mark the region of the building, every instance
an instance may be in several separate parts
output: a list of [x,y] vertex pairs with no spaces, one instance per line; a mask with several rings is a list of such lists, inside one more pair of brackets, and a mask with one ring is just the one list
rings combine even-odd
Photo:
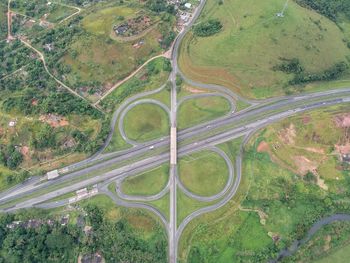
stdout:
[[50,180],[57,178],[59,175],[58,170],[54,170],[47,173],[47,179]]
[[192,5],[191,3],[185,3],[185,5],[184,5],[187,9],[191,9]]

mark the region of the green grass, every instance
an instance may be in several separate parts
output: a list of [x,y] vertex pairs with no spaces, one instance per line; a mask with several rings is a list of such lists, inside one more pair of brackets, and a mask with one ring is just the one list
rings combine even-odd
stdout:
[[169,220],[170,216],[169,217],[170,211],[170,196],[168,192],[166,195],[159,199],[154,201],[148,202],[148,203],[152,205],[156,208],[164,215],[167,220]]
[[[137,74],[133,77],[124,83],[108,95],[101,103],[102,107],[107,110],[111,111],[115,109],[126,99],[140,92],[154,90],[160,87],[165,84],[169,76],[169,72],[164,70],[164,66],[168,60],[164,58],[157,58],[151,62]],[[149,72],[148,68],[154,68],[155,71]],[[162,91],[162,98],[166,97]],[[147,76],[144,80],[143,76]]]
[[184,186],[190,191],[196,194],[203,196],[211,196],[216,194],[220,192],[225,186],[227,182],[228,178],[228,169],[227,165],[225,161],[221,156],[216,153],[208,151],[204,151],[181,158],[178,165],[179,173],[179,177]]
[[167,135],[169,132],[169,118],[167,113],[162,108],[157,105],[149,104],[140,104],[131,109],[126,115],[124,121],[124,126],[125,132],[129,139],[140,142],[142,142],[158,138],[159,137]]
[[[320,72],[331,67],[337,62],[346,61],[346,57],[350,55],[350,51],[343,42],[344,34],[336,24],[315,12],[301,7],[293,1],[289,3],[283,19],[276,17],[276,13],[281,11],[285,1],[281,0],[256,1],[250,0],[226,0],[222,5],[218,5],[218,1],[209,0],[205,7],[204,11],[201,15],[200,20],[204,21],[210,18],[218,18],[223,24],[223,31],[213,36],[202,38],[193,36],[189,33],[182,44],[179,61],[181,69],[191,78],[202,82],[220,84],[227,86],[247,97],[260,98],[282,95],[285,91],[281,88],[294,76],[272,70],[273,66],[279,63],[280,58],[298,58],[308,72]],[[314,86],[308,86],[304,90],[313,90]],[[328,50],[334,50],[331,54]]]
[[[162,48],[158,40],[161,36],[160,27],[155,26],[139,39],[132,41],[118,41],[113,30],[113,26],[121,23],[129,18],[134,16],[142,9],[142,5],[137,1],[133,1],[127,4],[121,4],[114,1],[106,4],[98,4],[81,15],[85,16],[79,26],[84,33],[75,38],[69,46],[69,51],[58,61],[62,64],[71,68],[70,72],[66,74],[67,82],[72,86],[78,88],[85,86],[90,90],[93,87],[97,88],[104,93],[120,80],[126,77],[144,63],[148,59],[162,52]],[[94,101],[100,97],[93,91],[88,92],[84,91],[84,95]],[[140,48],[133,47],[141,38],[144,43]],[[168,25],[167,29],[171,30],[172,20],[163,22]]]
[[123,181],[122,185],[122,189],[123,193],[130,195],[154,195],[160,192],[166,185],[168,181],[169,173],[169,165],[166,164],[151,170],[143,173],[132,177],[130,177]]
[[55,23],[59,22],[64,19],[70,15],[71,15],[77,11],[76,9],[64,6],[58,4],[54,4],[53,8],[52,9],[47,17],[47,20],[50,22]]
[[110,7],[98,10],[83,18],[82,23],[83,27],[89,32],[96,35],[102,35],[106,37],[110,35],[114,25],[122,22],[117,18],[121,16],[126,17],[130,17],[140,10],[124,6],[113,6],[115,7]]
[[180,106],[178,114],[178,125],[179,129],[183,129],[191,126],[223,116],[230,111],[230,104],[225,98],[217,96],[211,96],[209,97],[197,98],[188,100],[182,103]]
[[347,245],[337,250],[333,253],[319,260],[313,261],[316,263],[347,263],[350,256],[350,244],[347,244]]
[[208,206],[213,203],[201,202],[188,197],[178,188],[177,191],[177,225],[180,225],[183,220],[189,215],[193,212],[203,207]]

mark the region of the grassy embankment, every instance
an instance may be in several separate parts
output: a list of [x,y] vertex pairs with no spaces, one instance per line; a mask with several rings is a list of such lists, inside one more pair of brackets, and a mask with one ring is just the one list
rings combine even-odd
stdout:
[[225,98],[217,96],[209,96],[211,97],[197,98],[188,100],[184,102],[180,105],[178,116],[178,125],[179,129],[182,129],[220,117],[224,116],[225,114],[229,113],[230,109],[230,104]]
[[166,185],[168,181],[169,173],[169,165],[163,165],[154,169],[138,175],[130,177],[123,181],[122,185],[122,189],[123,193],[130,195],[153,195],[159,193]]
[[[332,86],[344,88],[350,81],[341,81],[306,84],[299,86],[292,86],[288,83],[294,78],[294,74],[288,74],[274,69],[275,66],[280,64],[282,59],[289,59],[298,58],[306,73],[320,74],[342,61],[348,62],[350,51],[345,41],[350,39],[347,28],[349,24],[346,19],[339,18],[338,23],[344,30],[337,26],[334,22],[312,10],[301,7],[293,1],[289,2],[283,18],[279,18],[275,15],[281,11],[285,1],[281,0],[256,1],[234,0],[225,1],[220,5],[217,1],[209,0],[203,12],[200,17],[200,21],[206,21],[210,19],[219,19],[224,26],[220,33],[207,37],[196,37],[192,31],[186,36],[182,45],[179,60],[181,69],[189,78],[206,83],[221,84],[247,97],[254,98],[263,98],[282,95],[287,92],[312,91],[321,89],[325,90]],[[349,70],[340,79],[349,80]]]
[[178,165],[179,173],[179,177],[184,186],[191,192],[198,195],[205,196],[211,196],[216,194],[220,192],[225,186],[227,182],[228,178],[228,169],[227,165],[225,161],[221,156],[216,153],[208,151],[200,152],[181,158]]

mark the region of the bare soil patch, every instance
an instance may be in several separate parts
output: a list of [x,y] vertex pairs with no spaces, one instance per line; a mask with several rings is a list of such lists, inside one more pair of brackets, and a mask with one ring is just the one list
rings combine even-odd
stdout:
[[260,142],[260,143],[257,148],[257,152],[268,152],[269,150],[269,145],[264,141]]
[[282,129],[278,134],[278,136],[282,142],[288,145],[294,145],[295,143],[296,134],[296,130],[294,125],[295,124],[291,123],[288,128]]
[[304,156],[295,156],[292,158],[297,168],[299,174],[301,175],[305,175],[307,172],[316,170],[318,166],[317,162],[309,160]]
[[341,114],[334,117],[334,121],[337,127],[344,128],[350,127],[350,113],[343,113],[345,114]]
[[58,115],[52,114],[49,114],[45,115],[41,115],[39,118],[40,121],[48,123],[50,126],[55,128],[60,127],[68,126],[69,124],[69,122],[63,117]]

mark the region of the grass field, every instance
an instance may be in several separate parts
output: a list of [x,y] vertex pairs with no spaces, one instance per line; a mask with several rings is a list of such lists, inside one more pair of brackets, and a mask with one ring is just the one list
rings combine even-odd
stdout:
[[181,158],[178,165],[179,173],[179,177],[184,186],[190,191],[195,194],[203,196],[211,196],[216,194],[220,192],[225,186],[227,182],[229,173],[227,165],[222,157],[216,153],[208,151],[203,151],[205,152],[200,152]]
[[203,207],[210,205],[212,203],[202,202],[198,201],[188,197],[179,189],[177,191],[177,225],[179,226],[184,219],[193,212]]
[[148,202],[148,203],[152,205],[160,211],[165,217],[165,218],[169,220],[170,209],[169,204],[170,206],[170,196],[168,192],[166,195],[161,198],[157,200]]
[[224,116],[226,114],[230,111],[230,104],[225,98],[217,96],[212,96],[208,97],[191,99],[186,101],[181,104],[178,113],[178,125],[179,129],[183,129],[207,121],[220,117]]
[[333,253],[323,258],[324,259],[313,261],[316,263],[347,263],[350,256],[350,244],[347,245],[339,249]]
[[[301,7],[293,1],[289,2],[284,18],[277,18],[276,13],[280,12],[285,2],[284,0],[253,1],[239,0],[225,0],[222,5],[218,5],[218,1],[209,0],[200,18],[201,22],[211,18],[218,18],[223,24],[223,31],[210,37],[201,38],[189,33],[182,44],[179,61],[181,69],[191,78],[201,82],[219,84],[226,86],[247,97],[256,98],[263,98],[280,95],[285,92],[283,88],[293,76],[271,69],[280,62],[280,58],[298,58],[306,71],[316,73],[324,71],[340,61],[347,61],[346,57],[350,55],[350,51],[342,40],[346,37],[336,24],[315,12]],[[305,88],[305,90],[316,88],[311,85]],[[344,77],[349,79],[349,75]]]
[[130,177],[123,181],[122,185],[122,189],[123,193],[130,195],[153,195],[159,193],[166,185],[168,181],[169,171],[169,165],[163,165],[154,169],[138,175]]
[[166,113],[163,109],[156,105],[148,104],[140,104],[131,109],[126,115],[124,121],[124,126],[125,132],[129,139],[140,142],[142,142],[158,138],[159,137],[167,135],[169,132],[169,118]]

